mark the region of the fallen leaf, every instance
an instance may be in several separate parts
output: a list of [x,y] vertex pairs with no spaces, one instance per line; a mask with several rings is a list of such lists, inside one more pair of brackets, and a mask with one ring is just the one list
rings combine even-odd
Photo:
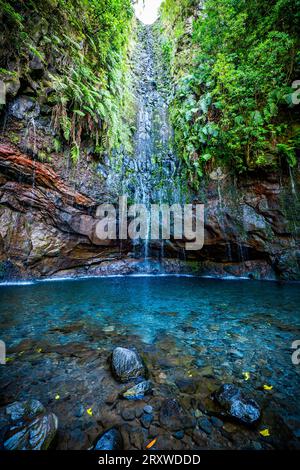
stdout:
[[42,351],[41,347],[40,349],[39,347],[37,350],[38,353],[41,353]]
[[258,432],[264,437],[266,437],[270,436],[270,434],[269,429],[265,428],[267,429],[265,429]]
[[148,449],[152,448],[157,441],[157,438],[154,438],[153,440],[149,442],[146,446],[146,449]]
[[59,400],[60,399],[60,395],[58,393],[55,397],[55,400]]
[[92,413],[92,408],[88,408],[86,411],[88,415],[92,416],[93,412]]
[[248,372],[244,372],[243,374],[244,378],[246,381],[250,379],[250,373]]
[[273,386],[271,386],[264,384],[263,387],[264,390],[269,391],[273,389]]

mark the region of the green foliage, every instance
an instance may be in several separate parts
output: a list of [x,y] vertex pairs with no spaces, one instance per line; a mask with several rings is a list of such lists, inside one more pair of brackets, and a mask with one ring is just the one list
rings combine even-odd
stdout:
[[128,57],[129,39],[131,34],[133,13],[131,0],[30,0],[25,2],[0,0],[0,14],[3,18],[3,23],[8,25],[5,36],[8,43],[13,43],[9,50],[19,54],[25,63],[29,55],[38,57],[51,68],[50,81],[46,86],[53,88],[54,92],[50,94],[50,102],[53,108],[53,123],[61,141],[70,144],[72,159],[76,160],[84,141],[94,145],[94,149],[99,153],[121,146],[131,151],[131,122],[134,110],[128,70]]
[[[196,181],[212,164],[223,163],[239,172],[248,171],[255,168],[277,166],[284,157],[291,166],[296,162],[295,150],[299,144],[299,134],[294,124],[299,118],[299,111],[291,104],[292,82],[298,78],[300,64],[297,49],[299,45],[299,0],[272,0],[268,2],[261,0],[206,0],[204,7],[195,14],[197,2],[182,0],[165,0],[162,9],[162,30],[167,31],[166,35],[172,39],[175,50],[173,63],[171,68],[174,79],[174,95],[171,111],[178,151],[185,161],[192,181]],[[183,34],[178,37],[178,30],[182,30],[182,22],[193,15],[193,26],[191,32],[186,25]],[[191,52],[188,59],[182,60],[182,51],[187,49]]]

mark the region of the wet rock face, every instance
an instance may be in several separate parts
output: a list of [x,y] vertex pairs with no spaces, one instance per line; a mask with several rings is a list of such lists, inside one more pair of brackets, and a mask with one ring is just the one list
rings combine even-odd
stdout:
[[227,415],[239,421],[244,424],[248,425],[252,425],[256,423],[260,419],[261,413],[260,407],[254,400],[247,397],[243,393],[239,388],[234,385],[230,384],[225,384],[216,392],[214,396],[219,405],[224,409]]
[[112,371],[117,380],[121,382],[127,382],[133,379],[135,379],[145,374],[145,368],[141,359],[139,355],[136,351],[120,347],[116,347],[112,354],[111,363]]
[[176,399],[172,398],[163,401],[160,411],[160,415],[159,419],[162,426],[169,430],[174,431],[180,431],[180,430],[194,427],[196,423],[194,419],[190,416],[186,414],[179,404]]
[[20,421],[24,420],[32,419],[38,415],[46,411],[44,407],[38,400],[33,399],[26,402],[15,402],[11,404],[6,407],[6,414],[9,415],[10,419],[15,422],[16,421]]
[[22,120],[28,120],[37,117],[40,113],[40,108],[38,104],[33,98],[26,96],[20,96],[15,99],[9,106],[9,114],[10,114],[17,119]]
[[122,436],[119,430],[115,428],[113,428],[103,433],[96,441],[96,443],[93,450],[120,450],[124,449],[124,446]]
[[5,450],[47,450],[53,442],[57,432],[58,426],[58,420],[55,414],[51,413],[47,413],[43,405],[37,400],[33,399],[26,402],[15,402],[7,406],[6,411],[10,421],[10,425],[7,426],[7,431],[4,438],[3,446]]
[[133,387],[132,387],[123,393],[123,398],[130,400],[138,400],[143,399],[146,394],[150,394],[152,390],[152,385],[150,381],[143,381],[138,384]]

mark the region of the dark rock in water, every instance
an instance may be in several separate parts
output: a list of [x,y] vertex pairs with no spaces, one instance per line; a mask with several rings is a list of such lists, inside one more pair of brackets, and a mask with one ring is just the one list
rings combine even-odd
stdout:
[[106,431],[98,438],[96,443],[94,446],[94,450],[123,450],[124,447],[123,440],[122,436],[119,430],[115,428],[111,428],[110,430]]
[[152,414],[144,413],[141,418],[140,420],[143,426],[144,427],[148,429],[150,426],[153,420],[154,419]]
[[153,412],[153,407],[150,405],[145,405],[144,408],[144,412],[150,414]]
[[123,393],[123,397],[129,400],[136,400],[143,399],[146,394],[149,394],[152,390],[152,383],[149,381],[143,381],[138,384],[132,387],[125,392]]
[[83,416],[85,411],[84,406],[81,404],[77,406],[75,410],[75,416],[79,418]]
[[259,419],[261,415],[261,411],[259,405],[253,400],[244,395],[242,391],[239,388],[232,384],[224,384],[215,394],[214,396],[219,405],[226,411],[227,415],[232,417],[245,424],[255,424]]
[[28,120],[37,117],[40,113],[40,109],[39,105],[35,100],[30,97],[26,96],[18,96],[9,106],[9,114],[18,119],[24,119]]
[[11,434],[9,438],[4,443],[4,450],[47,450],[52,443],[56,435],[58,426],[58,418],[52,413],[46,413],[48,414],[43,414],[37,417],[27,424],[22,426],[17,426],[13,428],[9,434]]
[[142,361],[139,355],[136,351],[121,347],[114,348],[112,355],[112,369],[113,373],[117,379],[121,382],[127,382],[140,376],[144,375],[145,369]]
[[39,78],[43,75],[44,71],[44,66],[43,62],[40,57],[37,56],[33,54],[31,55],[31,59],[29,63],[29,67],[31,75],[35,77],[35,78]]
[[135,415],[138,419],[139,418],[143,415],[144,411],[143,406],[139,406],[135,407]]
[[192,379],[181,378],[181,379],[176,380],[176,384],[178,388],[179,388],[181,392],[191,394],[196,393],[197,389],[197,384],[196,380],[192,378]]
[[218,418],[213,416],[214,417],[211,417],[210,421],[212,425],[218,428],[222,428],[224,424],[223,421]]
[[178,431],[173,434],[173,435],[175,438],[180,440],[183,439],[184,435],[184,431]]
[[30,420],[40,414],[45,413],[45,408],[38,400],[32,399],[25,402],[15,402],[11,404],[6,407],[6,412],[10,417],[11,421],[15,422],[24,420]]
[[176,431],[190,428],[194,427],[196,423],[196,420],[185,413],[176,400],[177,399],[166,399],[162,404],[160,411],[160,415],[159,419],[162,426],[172,431]]

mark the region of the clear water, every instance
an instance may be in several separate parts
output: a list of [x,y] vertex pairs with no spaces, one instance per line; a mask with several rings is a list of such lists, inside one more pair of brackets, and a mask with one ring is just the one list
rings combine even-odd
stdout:
[[[241,383],[252,394],[261,394],[268,404],[287,424],[300,429],[300,369],[292,363],[292,342],[300,338],[300,290],[298,284],[280,284],[268,282],[219,280],[169,276],[163,277],[125,277],[103,278],[75,281],[46,282],[20,286],[0,286],[1,316],[0,338],[5,341],[9,350],[25,339],[36,341],[37,345],[42,341],[62,345],[72,342],[87,344],[93,348],[105,347],[110,350],[119,344],[134,344],[155,356],[152,362],[154,369],[158,363],[160,368],[167,373],[169,382],[176,381],[179,371],[184,375],[211,376],[220,383],[231,381]],[[262,389],[264,384],[274,387],[268,397]],[[244,372],[250,372],[250,379],[245,381]],[[70,327],[67,334],[61,334],[66,327]]]

